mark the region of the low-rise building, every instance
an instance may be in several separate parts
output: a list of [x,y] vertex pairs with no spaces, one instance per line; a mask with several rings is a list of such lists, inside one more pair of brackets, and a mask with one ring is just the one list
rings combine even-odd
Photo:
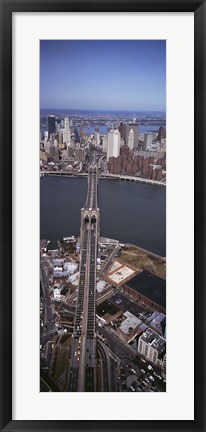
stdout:
[[120,317],[122,314],[122,310],[117,306],[113,304],[107,300],[105,300],[105,301],[98,305],[96,309],[96,314],[97,318],[103,322],[104,324],[108,324]]
[[146,322],[148,325],[150,327],[155,331],[161,335],[165,340],[166,338],[166,318],[165,314],[158,312],[153,312],[150,316],[146,318]]
[[129,264],[124,263],[124,262],[119,259],[114,262],[112,267],[107,274],[106,273],[105,279],[109,284],[117,288],[118,288],[139,273],[139,270],[135,267]]
[[164,314],[166,313],[166,281],[163,279],[149,272],[144,270],[139,274],[135,276],[128,281],[124,284],[123,291],[128,295],[134,299],[139,301],[146,306],[152,310],[160,312]]
[[128,342],[129,342],[136,336],[143,332],[140,330],[138,330],[140,325],[142,324],[142,321],[134,315],[128,311],[126,311],[123,316],[124,319],[123,320],[120,326],[121,327],[117,327],[116,332],[120,338]]

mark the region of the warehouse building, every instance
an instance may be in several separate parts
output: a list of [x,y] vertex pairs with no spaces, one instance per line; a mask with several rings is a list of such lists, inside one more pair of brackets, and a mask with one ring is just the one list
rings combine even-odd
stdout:
[[132,278],[124,284],[123,291],[131,297],[141,302],[146,306],[152,310],[160,312],[164,314],[166,313],[166,281],[151,273],[146,271],[142,271],[141,273]]

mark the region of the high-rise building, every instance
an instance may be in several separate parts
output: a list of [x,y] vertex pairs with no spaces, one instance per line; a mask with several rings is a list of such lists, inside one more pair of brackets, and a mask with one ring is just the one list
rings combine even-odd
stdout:
[[50,139],[50,135],[53,133],[55,133],[55,115],[49,115],[48,118],[48,136]]
[[144,151],[149,150],[149,149],[152,144],[153,138],[153,134],[151,133],[145,133],[144,135],[143,150]]
[[99,131],[95,130],[95,145],[98,146],[99,146],[100,142],[100,136]]
[[108,137],[107,156],[107,161],[108,161],[110,157],[118,157],[120,152],[120,133],[118,129],[113,129],[108,132]]
[[59,148],[63,147],[62,146],[62,131],[59,127],[57,134],[57,139]]
[[134,147],[134,133],[133,129],[130,129],[129,135],[128,138],[128,145],[129,149],[133,149]]
[[164,139],[166,138],[166,131],[165,127],[161,126],[159,129],[157,139],[157,141],[161,141],[159,140]]
[[[131,146],[133,141],[133,147],[130,147],[131,148],[137,148],[139,143],[139,128],[138,124],[134,123],[124,124],[124,134],[125,146],[126,144],[129,148],[129,140],[130,140],[130,144]],[[134,138],[133,140],[133,136],[134,134]],[[133,131],[132,132],[132,133],[129,132]]]
[[108,137],[106,134],[103,138],[102,143],[103,147],[103,151],[107,152],[108,142]]
[[121,122],[118,129],[119,129],[120,133],[122,139],[124,139],[124,126],[125,126],[123,122]]
[[69,126],[69,121],[68,117],[65,117],[64,122],[63,138],[63,143],[67,144],[70,143],[71,137],[71,132]]

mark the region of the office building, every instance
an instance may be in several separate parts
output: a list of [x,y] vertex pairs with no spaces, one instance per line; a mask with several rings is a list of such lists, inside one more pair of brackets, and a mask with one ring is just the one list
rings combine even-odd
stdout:
[[157,141],[161,141],[161,139],[166,139],[166,128],[162,126],[159,128],[157,139]]
[[100,136],[99,131],[95,130],[95,145],[98,146],[100,145]]
[[139,140],[139,126],[135,123],[124,124],[124,135],[125,145],[127,145],[130,149],[134,148],[138,148]]
[[107,152],[108,142],[108,138],[106,134],[103,138],[102,142],[103,150],[103,151]]
[[55,115],[49,115],[48,118],[48,137],[49,139],[51,134],[55,133]]
[[69,126],[69,121],[68,117],[65,117],[64,122],[63,138],[63,143],[67,144],[70,143],[71,139],[71,132]]
[[153,138],[153,134],[151,133],[145,133],[144,135],[143,150],[144,151],[150,150],[150,146],[152,145]]
[[114,129],[109,131],[107,137],[108,141],[107,150],[107,161],[108,161],[110,157],[118,157],[120,152],[120,133],[118,129]]
[[133,129],[130,129],[128,137],[128,145],[129,149],[133,149],[134,147],[134,133]]

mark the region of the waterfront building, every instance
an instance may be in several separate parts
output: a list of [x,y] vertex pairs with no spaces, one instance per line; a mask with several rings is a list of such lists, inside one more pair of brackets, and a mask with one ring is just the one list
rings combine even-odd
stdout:
[[48,155],[46,151],[40,151],[40,162],[43,161],[43,162],[47,162],[48,158]]
[[75,148],[74,150],[73,148],[73,153],[76,161],[81,162],[85,161],[86,155],[85,149],[81,148]]
[[67,161],[69,156],[68,155],[68,149],[66,149],[62,151],[62,161]]
[[164,315],[166,312],[166,281],[163,279],[145,270],[139,274],[134,277],[124,284],[123,291],[128,295],[134,299],[141,302],[150,309],[154,311],[162,312]]

